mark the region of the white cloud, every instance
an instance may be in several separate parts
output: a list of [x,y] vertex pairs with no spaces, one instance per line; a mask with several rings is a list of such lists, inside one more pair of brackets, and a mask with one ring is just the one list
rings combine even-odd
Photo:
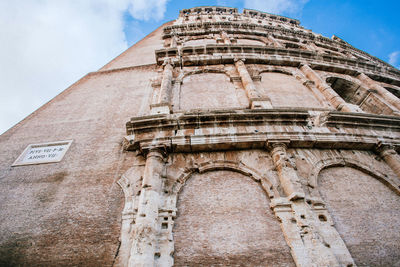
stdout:
[[393,65],[391,66],[396,66],[396,68],[400,68],[400,66],[397,66],[399,59],[400,55],[400,51],[395,51],[390,54],[389,55],[389,64]]
[[162,19],[166,10],[166,5],[168,1],[169,0],[131,0],[131,4],[129,10],[129,11],[133,18],[141,20],[149,20],[151,19],[158,20]]
[[244,7],[246,8],[255,9],[257,10],[275,14],[280,14],[284,12],[294,14],[300,11],[301,11],[304,6],[309,0],[244,0]]
[[[22,0],[18,1],[0,1],[0,117],[0,134],[22,119],[87,73],[98,69],[127,48],[126,37],[124,33],[124,12],[135,10],[132,15],[137,19],[162,18],[165,11],[166,2],[150,5],[137,0],[86,0],[82,1],[60,0]],[[136,10],[141,10],[143,17],[137,16]]]

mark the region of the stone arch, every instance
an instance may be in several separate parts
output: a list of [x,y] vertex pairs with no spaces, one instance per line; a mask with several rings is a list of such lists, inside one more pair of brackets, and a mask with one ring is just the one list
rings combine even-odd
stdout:
[[239,37],[236,39],[236,43],[240,45],[260,45],[265,46],[269,44],[267,43],[260,38],[251,37],[245,36],[247,37]]
[[311,188],[315,190],[318,184],[318,177],[321,171],[328,168],[333,167],[350,167],[361,171],[375,178],[387,186],[393,191],[399,195],[400,195],[400,186],[395,182],[389,178],[385,174],[381,173],[377,170],[372,169],[371,167],[359,161],[353,159],[340,157],[336,157],[334,158],[329,158],[323,159],[319,161],[314,164],[314,168],[310,171],[308,180],[309,179],[308,183]]
[[122,211],[121,222],[121,226],[120,245],[117,256],[115,262],[117,266],[127,266],[129,260],[130,252],[133,241],[132,230],[133,230],[132,225],[135,221],[136,212],[139,199],[139,194],[141,186],[141,177],[144,169],[144,165],[136,165],[126,170],[116,182],[120,187],[124,194],[124,206]]
[[179,86],[174,88],[173,105],[173,111],[190,110],[202,110],[231,108],[244,108],[243,101],[242,100],[244,93],[242,89],[237,87],[233,82],[233,78],[228,71],[222,68],[199,68],[192,70],[183,72],[178,78],[176,84]]
[[397,89],[390,87],[385,86],[384,88],[394,95],[398,98],[400,99],[400,90],[398,89]]
[[400,191],[393,184],[390,180],[380,173],[360,163],[356,160],[343,159],[341,163],[339,158],[323,165],[318,175],[318,192],[321,199],[324,203],[334,223],[336,229],[342,238],[346,245],[355,262],[359,266],[393,266],[397,264],[400,254],[400,233],[397,231],[400,226],[400,218],[392,215],[400,213]]
[[312,90],[306,87],[302,81],[298,79],[298,75],[294,71],[276,67],[269,67],[267,68],[262,68],[258,72],[259,81],[256,81],[256,85],[263,96],[270,99],[273,107],[296,107],[319,108],[323,107],[323,105],[318,99]]
[[[274,264],[283,261],[288,266],[294,266],[294,262],[279,226],[279,222],[273,214],[269,207],[268,196],[264,193],[269,191],[272,186],[266,186],[269,181],[250,168],[239,163],[227,161],[214,161],[188,168],[180,175],[171,192],[176,199],[177,216],[174,221],[173,236],[175,249],[174,254],[174,261],[178,266],[193,265],[206,266],[224,264],[229,266],[235,264],[243,265],[245,262],[250,265],[255,266],[268,262]],[[262,187],[258,185],[261,181]]]
[[177,79],[178,82],[182,83],[184,79],[185,78],[191,75],[194,75],[204,73],[215,73],[224,74],[231,79],[232,79],[232,77],[225,69],[215,68],[197,68],[192,70],[186,71],[184,71],[182,75],[180,75]]
[[280,196],[278,192],[271,181],[266,177],[261,176],[257,171],[251,168],[244,164],[231,161],[211,161],[205,163],[200,166],[193,166],[185,169],[179,176],[176,181],[173,185],[171,194],[177,197],[177,196],[188,179],[195,173],[203,173],[211,171],[220,170],[228,170],[240,173],[253,179],[254,181],[259,182],[269,198],[276,198]]
[[294,76],[294,74],[293,72],[280,67],[271,66],[271,67],[266,68],[262,68],[259,70],[258,71],[258,75],[261,75],[263,73],[280,73],[288,75],[290,75]]
[[185,46],[203,46],[209,44],[215,44],[217,43],[215,39],[214,38],[204,37],[206,36],[201,36],[199,37],[192,37],[184,41],[183,44]]
[[298,43],[292,42],[284,42],[282,43],[285,48],[292,49],[299,49],[306,50],[305,46],[302,45]]
[[391,115],[393,112],[390,106],[373,90],[365,87],[359,82],[345,78],[337,76],[326,76],[326,81],[332,88],[343,100],[352,105],[358,106],[360,108],[364,111],[368,113]]
[[361,84],[351,80],[336,76],[329,76],[326,78],[326,82],[331,86],[333,90],[341,96],[343,100],[344,100],[348,103],[355,105],[360,105],[367,96],[369,93],[368,89],[362,86]]

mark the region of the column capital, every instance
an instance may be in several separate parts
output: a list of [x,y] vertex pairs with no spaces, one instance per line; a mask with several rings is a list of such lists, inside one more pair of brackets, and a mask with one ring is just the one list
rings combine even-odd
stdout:
[[163,160],[167,157],[167,151],[166,147],[154,147],[149,149],[144,153],[146,158],[157,157]]
[[289,147],[290,143],[290,140],[288,139],[286,140],[267,140],[265,144],[265,148],[269,151],[274,151],[272,150],[278,149],[280,148],[285,150]]
[[378,152],[384,150],[390,149],[394,149],[394,146],[393,145],[389,143],[385,143],[381,141],[378,141],[375,145],[374,149]]
[[236,62],[240,62],[241,61],[244,65],[244,62],[247,60],[245,58],[241,58],[235,57],[234,60],[235,64]]
[[298,68],[301,69],[303,67],[312,69],[307,63],[303,62],[300,63]]
[[165,66],[170,65],[168,66],[173,66],[173,63],[171,59],[170,58],[166,58],[165,60],[164,58],[164,61],[162,65],[165,67]]

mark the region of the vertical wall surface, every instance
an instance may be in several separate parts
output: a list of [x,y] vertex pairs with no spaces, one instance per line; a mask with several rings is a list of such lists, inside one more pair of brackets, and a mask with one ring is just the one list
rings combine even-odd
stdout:
[[400,219],[398,215],[400,212],[400,197],[380,181],[370,175],[356,169],[347,167],[338,168],[338,166],[321,171],[319,179],[321,195],[326,202],[338,230],[358,266],[395,266],[399,264],[400,254],[400,235],[398,229],[400,225]]
[[[399,207],[400,195],[400,72],[384,62],[353,47],[338,37],[327,38],[303,28],[297,20],[247,9],[240,13],[234,7],[199,7],[181,11],[177,19],[162,26],[97,71],[87,75],[5,133],[0,138],[0,266],[239,266],[394,266],[398,265],[400,237],[396,230],[400,225]],[[28,145],[58,141],[74,140],[61,162],[16,166],[12,164]]]
[[175,251],[175,266],[203,266],[217,264],[223,265],[280,266],[295,266],[290,253],[289,248],[286,244],[277,219],[273,215],[269,208],[269,202],[266,194],[258,183],[240,173],[229,171],[215,171],[201,174],[194,174],[187,182],[179,196],[177,207],[178,211],[174,229]]
[[[132,154],[124,152],[122,145],[126,120],[133,114],[146,114],[149,110],[149,103],[152,92],[151,79],[155,74],[155,66],[149,66],[90,73],[5,133],[0,138],[0,235],[0,266],[112,266],[118,254],[121,214],[123,206],[123,194],[116,182],[119,178],[132,164]],[[29,144],[59,141],[74,140],[61,162],[11,167],[16,159]],[[153,49],[148,56],[154,59]]]

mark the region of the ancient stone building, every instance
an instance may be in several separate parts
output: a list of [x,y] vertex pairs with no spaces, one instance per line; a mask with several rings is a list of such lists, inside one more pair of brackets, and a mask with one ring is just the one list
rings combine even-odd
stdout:
[[99,70],[87,75],[0,137],[0,266],[7,266],[357,266],[400,266],[400,99],[400,71],[372,56],[353,47],[338,37],[327,38],[303,28],[297,20],[246,9],[240,14],[236,8],[214,7],[199,7],[181,11],[177,19],[162,26]]

